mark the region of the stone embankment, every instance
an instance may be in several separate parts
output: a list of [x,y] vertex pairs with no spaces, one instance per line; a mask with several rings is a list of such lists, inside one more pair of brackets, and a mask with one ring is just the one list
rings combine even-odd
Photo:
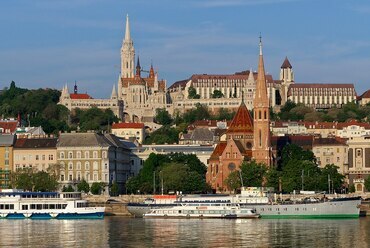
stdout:
[[[90,205],[95,206],[102,206],[106,207],[106,215],[114,215],[132,217],[132,215],[128,212],[127,207],[127,203],[134,203],[143,202],[147,198],[154,197],[151,195],[122,195],[115,197],[111,197],[103,195],[86,195],[82,197],[88,201],[89,201]],[[361,216],[365,216],[370,215],[370,195],[349,194],[348,197],[361,196],[364,200],[360,206]],[[281,195],[277,194],[276,197],[279,198],[282,196],[283,200],[288,199],[298,198],[296,199],[308,197],[312,195],[288,195],[290,194]],[[331,198],[336,197],[336,195],[326,195],[326,197]]]
[[91,206],[103,206],[107,209],[105,211],[106,215],[111,215],[124,216],[131,217],[132,215],[128,212],[127,207],[127,203],[132,202],[143,202],[146,198],[151,197],[153,196],[151,195],[122,195],[115,197],[111,197],[103,195],[86,195],[82,197],[87,200]]

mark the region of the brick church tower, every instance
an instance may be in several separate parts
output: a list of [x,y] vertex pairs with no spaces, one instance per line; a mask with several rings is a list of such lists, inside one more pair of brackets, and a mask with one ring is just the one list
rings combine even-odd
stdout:
[[262,50],[262,41],[260,36],[259,49],[260,47],[258,70],[258,75],[256,85],[255,96],[253,106],[254,104],[254,138],[252,154],[254,159],[259,163],[264,163],[269,167],[271,164],[270,136],[270,126],[269,105],[269,101],[267,92],[267,88],[265,74],[263,57]]

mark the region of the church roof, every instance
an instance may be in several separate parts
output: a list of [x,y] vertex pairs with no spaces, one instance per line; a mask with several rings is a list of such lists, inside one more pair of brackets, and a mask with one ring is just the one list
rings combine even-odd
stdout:
[[292,68],[292,66],[289,61],[287,57],[286,57],[282,65],[281,66],[282,70],[284,68]]
[[253,133],[253,121],[249,112],[244,102],[242,102],[237,111],[227,131],[227,133],[238,132],[249,132]]
[[70,93],[70,98],[73,99],[92,99],[92,97],[90,95],[86,94],[82,94],[76,93],[78,94],[73,93],[71,95]]
[[220,155],[221,156],[227,145],[227,142],[225,141],[220,141],[222,142],[218,143],[210,157],[210,159],[219,159]]

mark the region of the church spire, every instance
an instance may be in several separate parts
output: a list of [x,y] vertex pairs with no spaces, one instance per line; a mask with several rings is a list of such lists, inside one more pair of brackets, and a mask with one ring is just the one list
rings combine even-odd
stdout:
[[118,97],[116,92],[115,85],[113,85],[113,87],[111,95],[111,99],[117,99]]
[[127,13],[126,20],[126,24],[125,37],[125,41],[131,41],[130,30],[129,20],[129,16]]
[[141,68],[140,64],[139,55],[137,59],[136,71],[136,75],[137,77],[141,77]]
[[252,154],[254,159],[259,163],[263,163],[270,167],[271,163],[270,142],[270,125],[269,106],[269,102],[266,81],[262,48],[262,39],[260,34],[259,49],[259,55],[258,74],[257,78],[255,95],[253,104],[254,110],[254,143],[253,150]]
[[154,69],[153,68],[153,64],[151,63],[150,71],[149,74],[149,78],[154,78],[155,76]]

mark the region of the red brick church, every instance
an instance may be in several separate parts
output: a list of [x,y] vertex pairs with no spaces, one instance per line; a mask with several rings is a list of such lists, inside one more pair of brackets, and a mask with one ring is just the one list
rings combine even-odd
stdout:
[[270,167],[271,163],[270,135],[269,126],[270,121],[269,110],[269,102],[268,98],[262,50],[262,44],[260,39],[260,49],[258,71],[258,75],[254,100],[254,118],[253,120],[243,100],[226,133],[226,141],[221,141],[216,147],[208,161],[208,167],[206,179],[213,189],[217,191],[224,191],[228,190],[224,182],[231,172],[239,169],[241,165],[244,161],[256,160],[256,162],[265,164]]

